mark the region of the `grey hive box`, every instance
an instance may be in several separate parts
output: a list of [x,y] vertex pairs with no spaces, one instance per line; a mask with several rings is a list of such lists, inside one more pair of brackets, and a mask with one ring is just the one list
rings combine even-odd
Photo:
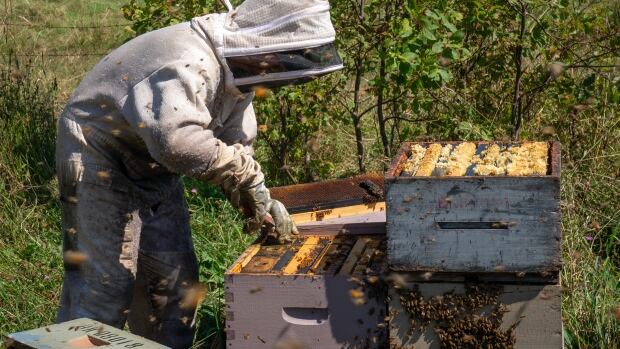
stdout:
[[10,334],[5,338],[5,344],[7,349],[68,349],[91,348],[128,349],[136,348],[145,349],[170,349],[170,348],[121,330],[90,319],[83,318],[22,332]]
[[387,321],[386,290],[375,275],[381,275],[384,264],[384,236],[378,235],[340,236],[306,236],[289,246],[268,246],[252,245],[225,274],[226,322],[226,348],[273,348],[288,342],[306,348],[384,348],[387,341]]
[[[560,256],[560,143],[551,141],[548,156],[548,174],[535,176],[507,176],[415,177],[401,176],[405,162],[410,155],[410,148],[413,143],[405,143],[386,174],[386,203],[389,267],[394,270],[469,273],[557,273],[561,267]],[[479,148],[491,144],[486,142],[475,142]],[[442,145],[459,142],[436,142]],[[431,143],[418,143],[426,148]]]
[[384,348],[387,344],[387,308],[385,283],[378,277],[385,271],[385,203],[383,199],[383,175],[365,175],[352,178],[274,188],[270,188],[271,196],[285,204],[300,232],[300,238],[291,244],[280,246],[263,246],[256,244],[249,247],[225,273],[226,326],[226,348],[259,348],[292,347],[325,349],[356,348]]
[[[390,296],[389,311],[391,317],[389,334],[390,338],[390,348],[407,349],[472,348],[484,347],[482,341],[486,340],[487,346],[490,342],[494,347],[524,349],[563,349],[561,309],[561,287],[557,285],[492,285],[474,284],[469,287],[491,287],[495,288],[496,298],[491,297],[488,304],[476,309],[459,311],[454,322],[440,318],[434,314],[445,312],[451,305],[438,305],[440,297],[444,304],[455,302],[453,295],[460,297],[466,294],[466,283],[411,283],[407,282],[398,289],[392,288],[389,292]],[[430,308],[431,314],[418,312],[409,313],[402,308],[401,295],[414,290],[416,296],[433,304]],[[497,304],[501,304],[503,312],[498,315],[495,329],[486,333],[503,333],[507,339],[512,326],[512,338],[500,345],[501,339],[496,335],[488,335],[484,338],[484,329],[494,326],[484,320],[489,319]],[[437,331],[444,336],[441,340]],[[417,309],[425,309],[429,304]]]

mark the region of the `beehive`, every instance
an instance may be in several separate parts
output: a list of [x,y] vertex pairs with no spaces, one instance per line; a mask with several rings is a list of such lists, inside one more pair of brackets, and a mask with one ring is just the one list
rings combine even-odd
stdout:
[[560,185],[560,146],[558,142],[542,143],[439,142],[435,143],[404,143],[386,176],[386,189],[388,252],[389,265],[393,270],[471,273],[557,273],[560,267],[560,216],[559,207]]
[[380,348],[387,342],[387,325],[385,319],[387,308],[385,301],[386,291],[379,278],[384,269],[385,252],[385,240],[383,235],[341,235],[337,236],[304,236],[290,245],[278,246],[268,246],[252,245],[225,274],[226,322],[227,348],[270,348],[293,343],[301,347],[312,348]]
[[390,348],[397,349],[482,348],[528,349],[532,348],[559,349],[563,347],[561,308],[561,289],[559,285],[533,285],[462,283],[403,282],[389,290]]

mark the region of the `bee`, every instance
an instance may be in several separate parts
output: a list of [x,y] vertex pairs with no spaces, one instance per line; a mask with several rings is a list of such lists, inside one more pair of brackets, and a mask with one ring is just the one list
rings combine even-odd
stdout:
[[73,251],[69,250],[64,253],[64,259],[65,263],[72,265],[79,266],[86,262],[88,260],[88,256],[85,254],[77,251]]
[[250,295],[251,294],[254,294],[262,291],[264,289],[261,287],[256,287],[249,290]]
[[109,179],[111,177],[111,173],[108,171],[100,171],[96,173],[96,176],[102,179]]
[[189,317],[185,316],[184,316],[180,318],[180,320],[183,324],[184,326],[188,326],[188,323],[189,325],[191,319]]
[[203,285],[197,284],[187,289],[179,305],[181,309],[190,310],[194,310],[197,306],[204,298],[206,294],[206,289]]

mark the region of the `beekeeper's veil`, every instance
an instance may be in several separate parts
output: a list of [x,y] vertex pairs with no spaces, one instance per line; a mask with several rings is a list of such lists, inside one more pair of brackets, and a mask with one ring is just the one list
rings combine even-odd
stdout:
[[333,45],[336,35],[330,19],[328,0],[247,0],[234,10],[230,5],[228,13],[214,14],[196,18],[192,22],[193,27],[205,34],[214,47],[217,55],[226,73],[226,83],[245,91],[253,86],[260,85],[271,87],[301,83],[342,68],[342,62]]

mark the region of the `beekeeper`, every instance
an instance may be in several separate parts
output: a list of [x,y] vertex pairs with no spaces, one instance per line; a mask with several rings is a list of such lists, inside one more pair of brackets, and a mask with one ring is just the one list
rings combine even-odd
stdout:
[[283,205],[270,197],[260,165],[253,159],[252,143],[258,133],[252,102],[255,86],[272,87],[301,83],[342,68],[342,63],[333,45],[335,33],[330,20],[328,1],[319,0],[247,0],[235,10],[229,5],[228,13],[208,15],[137,37],[106,56],[83,80],[64,109],[58,124],[57,167],[62,206],[65,260],[65,275],[58,318],[60,322],[85,316],[121,328],[128,321],[131,331],[174,348],[187,348],[192,344],[195,304],[186,300],[198,278],[197,264],[191,237],[188,212],[179,175],[186,175],[220,186],[231,203],[246,214],[250,231],[267,230],[271,239],[283,243],[298,232]]

